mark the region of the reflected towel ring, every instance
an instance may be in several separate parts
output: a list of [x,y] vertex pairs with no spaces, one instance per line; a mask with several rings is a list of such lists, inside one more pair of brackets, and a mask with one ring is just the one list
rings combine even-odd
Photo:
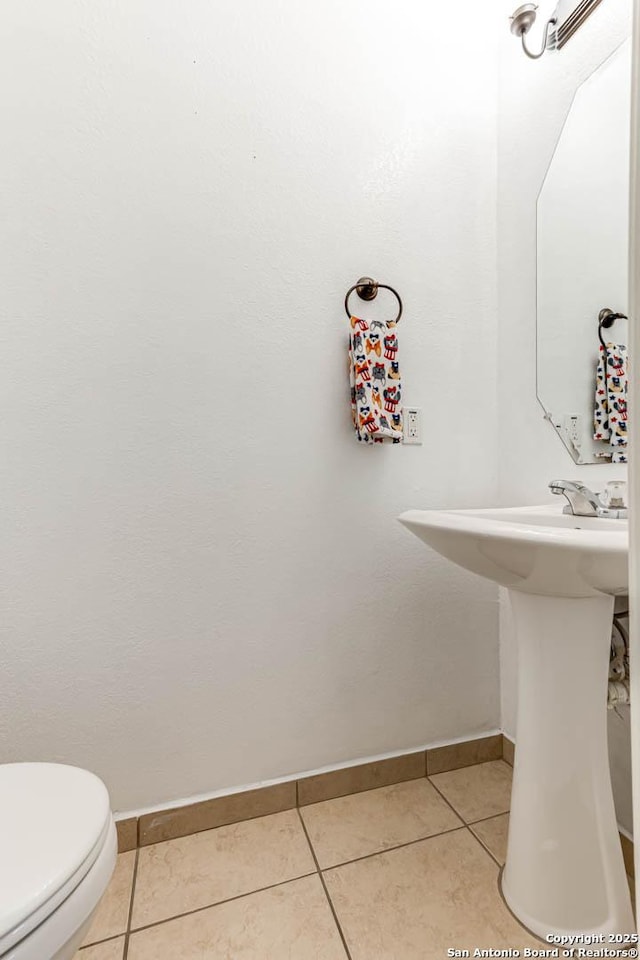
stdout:
[[616,320],[621,319],[628,319],[628,317],[622,313],[616,313],[608,308],[604,308],[599,314],[598,334],[600,342],[606,352],[606,344],[602,334],[602,329],[603,327],[607,329],[611,328]]
[[621,319],[628,319],[627,315],[620,312],[615,312],[608,308],[603,308],[600,312],[598,318],[598,336],[603,353],[602,361],[603,365],[604,392],[605,396],[607,415],[609,410],[609,382],[606,371],[607,369],[607,345],[602,332],[603,328],[607,329],[611,328],[616,320]]
[[398,302],[399,312],[394,322],[397,324],[399,322],[403,312],[403,303],[397,291],[391,286],[377,282],[371,278],[367,277],[361,277],[348,291],[345,298],[345,308],[348,318],[352,317],[349,307],[349,299],[353,292],[357,292],[358,296],[365,301],[372,301],[377,297],[379,289],[385,289],[390,291],[396,298]]

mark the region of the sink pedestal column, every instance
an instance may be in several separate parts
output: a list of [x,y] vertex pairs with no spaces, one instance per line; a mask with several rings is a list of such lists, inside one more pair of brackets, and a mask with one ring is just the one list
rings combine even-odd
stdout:
[[635,927],[616,821],[608,760],[607,725],[607,684],[614,597],[568,599],[510,592],[518,643],[518,692],[517,743],[507,859],[502,879],[503,894],[510,908],[525,926],[544,939],[547,934],[608,933],[635,933]]

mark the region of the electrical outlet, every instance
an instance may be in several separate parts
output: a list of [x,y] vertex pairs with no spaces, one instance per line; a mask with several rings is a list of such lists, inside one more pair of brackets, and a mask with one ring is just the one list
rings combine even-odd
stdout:
[[582,417],[578,414],[568,415],[564,416],[564,432],[569,441],[575,449],[579,451],[581,446]]
[[409,445],[421,445],[423,441],[423,432],[422,409],[411,407],[403,407],[403,443]]

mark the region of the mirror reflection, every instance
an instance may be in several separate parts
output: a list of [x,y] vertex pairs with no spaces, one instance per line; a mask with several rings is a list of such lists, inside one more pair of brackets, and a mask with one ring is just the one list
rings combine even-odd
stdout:
[[577,464],[626,462],[627,422],[627,343],[630,120],[631,44],[628,40],[579,87],[561,134],[538,199],[538,232],[537,393],[546,415]]

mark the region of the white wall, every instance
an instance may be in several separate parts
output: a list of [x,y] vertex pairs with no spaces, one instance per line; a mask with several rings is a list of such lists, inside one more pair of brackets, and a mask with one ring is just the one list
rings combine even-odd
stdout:
[[[621,465],[576,466],[550,425],[544,421],[542,409],[537,402],[535,385],[536,289],[536,199],[577,86],[630,34],[632,0],[610,0],[600,6],[560,54],[547,53],[540,61],[528,61],[506,28],[500,32],[498,239],[500,500],[504,504],[545,502],[548,482],[555,476],[576,477],[598,489],[611,479],[625,474]],[[630,780],[628,774],[629,736],[627,719],[621,721],[614,715],[610,721],[611,763],[620,822],[630,830]],[[501,660],[503,725],[508,732],[515,734],[516,691],[515,687],[516,665],[509,611],[501,610]],[[554,12],[554,0],[544,0],[538,12],[541,20]]]
[[[394,521],[403,508],[494,503],[497,482],[496,373],[496,87],[494,50],[503,20],[471,0],[452,5],[407,4],[398,14],[384,1],[330,0],[314,6],[295,0],[212,2],[26,0],[5,7],[0,45],[2,117],[0,254],[3,550],[5,587],[0,694],[0,760],[49,759],[86,765],[106,777],[116,809],[124,810],[494,728],[499,724],[497,598],[494,589],[429,552]],[[406,401],[424,407],[433,442],[423,447],[361,449],[351,433],[346,382],[344,291],[362,273],[396,284],[407,302],[401,329]],[[537,419],[530,368],[533,273],[502,291],[503,357],[528,354],[512,412],[503,402],[503,465],[531,465],[505,486],[526,500],[550,474],[542,459],[563,461],[559,442]],[[546,72],[518,60],[513,69],[515,88]],[[521,172],[536,178],[551,131]],[[519,131],[533,141],[540,124],[523,122],[533,94],[528,86]],[[514,408],[521,410],[536,439],[514,433]],[[531,224],[530,197],[512,215]],[[513,244],[532,259],[528,238]]]

